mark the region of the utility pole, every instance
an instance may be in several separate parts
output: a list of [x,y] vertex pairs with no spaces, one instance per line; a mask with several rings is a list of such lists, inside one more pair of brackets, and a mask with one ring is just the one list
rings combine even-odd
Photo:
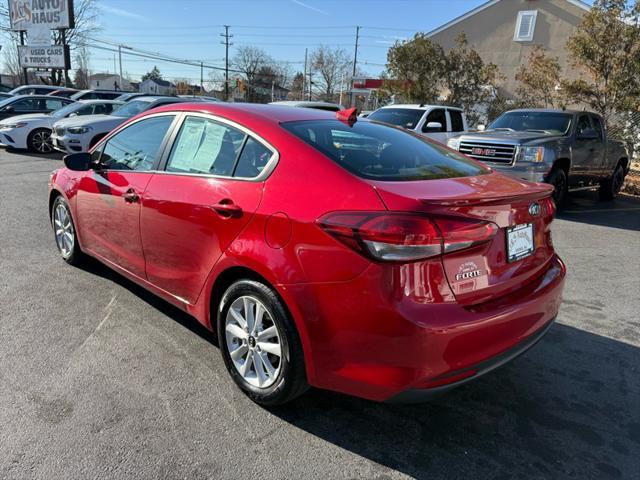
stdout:
[[200,86],[201,90],[199,94],[204,95],[203,78],[203,63],[201,60],[200,65],[201,74],[200,77]]
[[354,106],[353,83],[353,79],[356,74],[357,64],[357,60],[359,41],[359,36],[360,26],[356,26],[355,48],[354,57],[352,77],[350,84],[350,106]]
[[225,33],[219,35],[225,38],[225,40],[220,42],[221,44],[225,45],[225,86],[224,91],[225,101],[228,101],[229,95],[229,46],[234,44],[229,42],[229,39],[233,37],[233,35],[229,35],[229,31],[230,25],[224,25]]
[[304,100],[304,98],[306,94],[306,86],[307,66],[307,60],[308,50],[309,49],[305,48],[305,55],[304,66],[303,79],[302,92],[302,96],[301,100]]
[[123,84],[122,63],[122,46],[120,43],[118,46],[119,66],[119,87],[122,92],[123,89]]

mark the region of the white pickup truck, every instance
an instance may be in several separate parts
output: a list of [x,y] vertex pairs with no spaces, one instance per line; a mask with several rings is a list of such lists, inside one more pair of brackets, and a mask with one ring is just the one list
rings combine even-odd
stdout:
[[468,126],[464,112],[460,108],[448,106],[417,104],[394,104],[382,107],[368,115],[367,119],[381,122],[408,129],[446,145],[448,139],[467,132]]

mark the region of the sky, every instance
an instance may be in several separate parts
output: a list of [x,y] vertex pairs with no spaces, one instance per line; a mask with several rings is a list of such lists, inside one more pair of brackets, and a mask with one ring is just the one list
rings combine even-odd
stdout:
[[[224,46],[220,44],[224,25],[230,25],[231,43],[229,57],[242,45],[255,45],[261,47],[274,59],[288,63],[294,71],[303,71],[305,47],[310,51],[322,44],[342,48],[353,56],[356,25],[362,26],[358,59],[359,68],[376,77],[384,68],[387,49],[398,39],[410,38],[417,31],[427,32],[481,4],[484,0],[263,0],[96,0],[99,7],[102,31],[95,34],[95,38],[112,41],[145,50],[157,52],[184,59],[201,60],[212,66],[224,66]],[[200,68],[159,62],[125,55],[123,57],[123,71],[135,79],[157,64],[165,78],[186,77],[199,84]],[[108,51],[92,50],[90,66],[93,72],[114,72],[114,54]],[[212,70],[205,69],[205,81]]]

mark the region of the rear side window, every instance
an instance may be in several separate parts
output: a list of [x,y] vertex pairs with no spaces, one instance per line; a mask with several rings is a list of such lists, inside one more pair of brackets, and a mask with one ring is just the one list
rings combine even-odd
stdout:
[[52,100],[47,99],[46,101],[45,99],[45,108],[48,110],[56,110],[62,108],[65,104],[66,106],[67,102],[57,99],[50,99]]
[[[433,132],[446,132],[447,125],[445,111],[442,109],[434,109],[428,114],[422,129],[424,133],[428,131]],[[427,129],[428,122],[437,122],[441,124],[441,128],[439,130],[435,130]]]
[[273,155],[273,152],[255,139],[249,137],[246,142],[239,159],[236,169],[234,173],[234,177],[247,178],[255,178],[261,173]]
[[369,119],[409,129],[415,129],[424,114],[424,110],[420,109],[400,108],[383,108],[371,113],[368,117]]
[[234,128],[202,117],[187,117],[182,126],[173,147],[166,169],[170,172],[205,174],[228,176],[232,175],[236,160],[244,142],[245,134]]
[[450,116],[451,122],[451,132],[459,132],[464,131],[464,126],[462,114],[460,111],[452,110],[448,110]]
[[593,123],[593,127],[596,131],[598,134],[600,140],[603,140],[603,132],[602,123],[599,117],[595,116],[591,117]]
[[405,181],[424,180],[473,176],[488,173],[488,169],[456,152],[409,132],[379,124],[366,121],[358,121],[352,126],[337,120],[316,120],[310,121],[284,122],[281,126],[352,173],[363,178],[386,181]]

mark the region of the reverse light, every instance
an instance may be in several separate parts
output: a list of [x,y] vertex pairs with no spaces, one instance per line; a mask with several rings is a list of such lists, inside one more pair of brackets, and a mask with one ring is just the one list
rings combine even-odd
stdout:
[[544,147],[526,146],[519,147],[518,160],[525,162],[539,163],[543,162],[544,158]]
[[67,132],[73,134],[82,134],[87,133],[93,130],[93,127],[88,126],[85,126],[81,127],[71,127],[67,128]]
[[328,233],[344,244],[356,251],[374,260],[396,262],[408,262],[421,260],[471,247],[490,240],[496,233],[498,227],[489,222],[441,217],[430,217],[407,213],[371,212],[336,212],[325,215],[316,222]]

